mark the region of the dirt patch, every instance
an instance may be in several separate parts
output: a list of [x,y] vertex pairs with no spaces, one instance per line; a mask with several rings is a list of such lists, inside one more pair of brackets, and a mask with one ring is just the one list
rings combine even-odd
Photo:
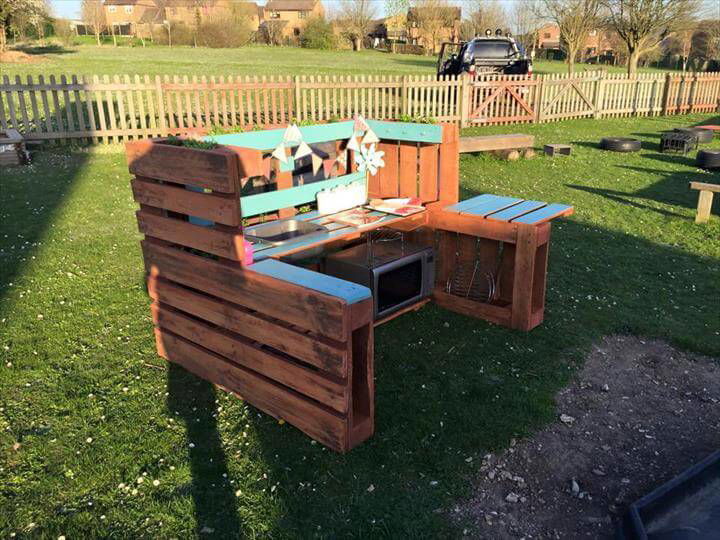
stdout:
[[20,51],[12,50],[8,50],[0,54],[0,62],[5,63],[37,63],[46,60],[46,57],[41,55],[33,55]]
[[624,336],[606,337],[593,351],[574,381],[557,396],[558,420],[531,439],[518,442],[502,454],[485,456],[474,497],[460,508],[456,515],[469,519],[475,525],[468,535],[491,538],[611,538],[615,525],[629,504],[720,447],[720,362],[707,357],[681,352],[663,342]]

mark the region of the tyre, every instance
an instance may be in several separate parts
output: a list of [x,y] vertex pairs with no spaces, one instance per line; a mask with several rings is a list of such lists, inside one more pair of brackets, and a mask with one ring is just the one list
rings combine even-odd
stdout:
[[708,129],[693,127],[686,128],[677,128],[673,131],[677,132],[688,133],[695,135],[697,137],[698,143],[702,144],[711,142],[714,136],[714,132]]
[[696,162],[698,167],[711,170],[720,169],[720,150],[700,150],[697,155]]
[[609,137],[601,139],[600,146],[602,149],[616,152],[635,152],[641,150],[641,143],[638,139],[619,137]]

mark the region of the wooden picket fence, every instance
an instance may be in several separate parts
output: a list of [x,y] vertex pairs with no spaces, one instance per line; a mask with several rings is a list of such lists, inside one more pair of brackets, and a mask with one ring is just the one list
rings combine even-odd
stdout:
[[64,142],[110,143],[142,138],[188,133],[197,130],[244,130],[293,122],[318,122],[349,118],[356,114],[377,119],[430,118],[444,122],[459,122],[462,126],[556,121],[570,118],[670,114],[717,111],[720,99],[720,73],[684,74],[639,74],[633,77],[622,74],[588,72],[573,75],[555,74],[536,76],[483,75],[478,77],[390,76],[273,76],[269,77],[233,76],[81,76],[73,75],[3,78],[0,84],[0,129],[16,129],[31,141],[54,140]]

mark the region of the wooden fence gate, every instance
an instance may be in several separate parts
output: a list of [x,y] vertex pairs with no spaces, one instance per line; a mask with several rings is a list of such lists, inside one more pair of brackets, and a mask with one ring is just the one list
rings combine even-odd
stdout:
[[493,75],[484,76],[480,75],[472,83],[468,108],[468,121],[472,123],[497,124],[531,122],[535,120],[535,113],[534,106],[536,89],[539,81],[532,76],[518,75],[501,76]]
[[595,116],[597,109],[598,83],[601,79],[601,75],[580,75],[570,79],[566,76],[560,76],[548,75],[543,78],[541,94],[536,103],[538,121],[556,120],[563,118],[573,118]]

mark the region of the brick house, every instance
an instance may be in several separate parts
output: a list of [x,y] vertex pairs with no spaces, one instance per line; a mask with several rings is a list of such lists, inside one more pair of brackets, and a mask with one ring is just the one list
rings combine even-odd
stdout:
[[407,17],[407,36],[408,42],[414,45],[423,45],[429,52],[434,53],[437,46],[444,42],[456,42],[460,40],[461,11],[460,7],[447,6],[440,9],[436,15],[440,20],[441,26],[437,34],[433,36],[423,32],[421,20],[429,16],[426,10],[434,8],[413,7],[408,10]]
[[[599,29],[590,32],[580,53],[581,60],[600,55],[612,55],[615,51],[614,37],[611,32]],[[537,49],[549,51],[560,51],[560,29],[557,25],[549,24],[540,28],[537,33]]]
[[260,24],[270,24],[281,25],[280,33],[283,40],[291,39],[299,37],[306,21],[313,17],[325,17],[325,10],[321,0],[268,0],[264,8],[264,22]]

